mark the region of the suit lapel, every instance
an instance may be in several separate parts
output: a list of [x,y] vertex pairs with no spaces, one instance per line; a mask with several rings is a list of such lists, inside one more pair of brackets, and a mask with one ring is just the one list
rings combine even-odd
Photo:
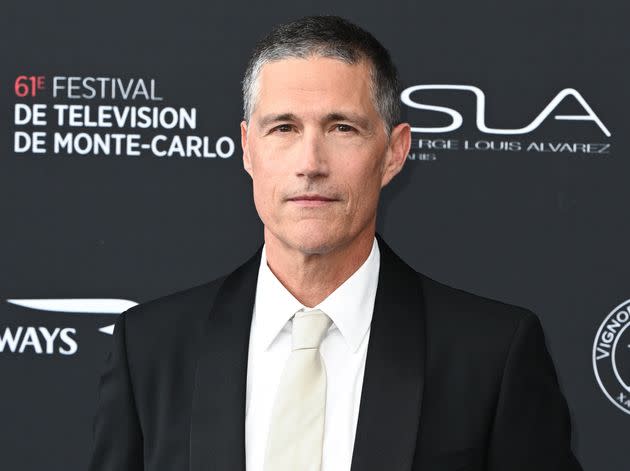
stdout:
[[197,366],[191,413],[190,438],[190,471],[245,471],[245,399],[249,338],[261,249],[255,255],[225,279],[219,291],[208,319]]
[[424,311],[417,274],[388,247],[379,235],[377,235],[381,257],[378,285],[371,328],[351,471],[406,471],[411,469],[416,448],[424,382],[425,344],[425,322]]

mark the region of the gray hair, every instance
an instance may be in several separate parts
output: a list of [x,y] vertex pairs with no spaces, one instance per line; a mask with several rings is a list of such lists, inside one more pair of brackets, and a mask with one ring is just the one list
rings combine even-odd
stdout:
[[289,58],[306,58],[317,56],[338,59],[352,65],[367,59],[371,66],[371,87],[375,108],[383,120],[388,135],[394,126],[400,122],[399,82],[396,69],[387,50],[368,32],[342,18],[334,16],[311,16],[290,23],[277,26],[263,39],[257,44],[250,58],[242,83],[244,120],[249,121],[259,93],[258,77],[263,66],[267,63]]

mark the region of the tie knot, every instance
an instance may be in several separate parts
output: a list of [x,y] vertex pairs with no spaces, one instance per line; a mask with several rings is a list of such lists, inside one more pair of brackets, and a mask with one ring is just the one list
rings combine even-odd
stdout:
[[328,329],[333,321],[321,310],[307,311],[309,312],[300,311],[295,314],[293,319],[292,336],[292,350],[305,349],[315,349],[319,348],[322,341],[326,334]]

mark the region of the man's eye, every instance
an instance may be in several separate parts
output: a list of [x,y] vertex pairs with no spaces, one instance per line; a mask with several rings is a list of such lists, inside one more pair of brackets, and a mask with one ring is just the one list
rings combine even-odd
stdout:
[[277,131],[281,133],[286,133],[291,131],[292,130],[292,126],[289,124],[282,124],[273,128],[272,131],[273,132]]
[[335,125],[335,128],[341,132],[345,133],[353,131],[355,129],[351,126],[346,124],[340,123]]

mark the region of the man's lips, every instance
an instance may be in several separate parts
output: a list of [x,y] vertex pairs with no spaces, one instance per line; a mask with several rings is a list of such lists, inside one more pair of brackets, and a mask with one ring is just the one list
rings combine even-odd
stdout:
[[327,197],[320,195],[300,195],[288,199],[292,201],[298,200],[317,201],[315,200],[324,201],[333,201],[336,199]]
[[317,206],[326,204],[332,202],[337,201],[337,199],[315,194],[316,195],[300,195],[292,197],[287,200],[291,202],[297,203],[304,206]]

